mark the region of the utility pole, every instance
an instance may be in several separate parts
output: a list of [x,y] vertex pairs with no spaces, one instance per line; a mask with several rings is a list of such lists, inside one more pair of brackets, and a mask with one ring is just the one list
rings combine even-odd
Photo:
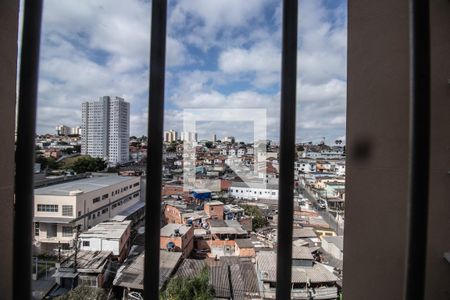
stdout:
[[58,242],[58,263],[61,263],[61,245],[59,241]]
[[76,273],[77,271],[77,259],[79,243],[79,236],[81,225],[77,224],[79,225],[76,225],[76,234],[74,242],[75,251],[74,258],[73,272]]

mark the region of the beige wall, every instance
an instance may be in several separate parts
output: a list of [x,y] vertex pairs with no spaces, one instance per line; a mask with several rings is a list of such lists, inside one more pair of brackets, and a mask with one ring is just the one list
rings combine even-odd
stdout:
[[0,231],[0,240],[2,245],[0,248],[0,256],[2,260],[0,271],[0,289],[2,299],[12,299],[12,278],[13,212],[14,176],[14,144],[15,122],[16,86],[16,79],[18,15],[19,4],[19,0],[11,0],[9,1],[0,1],[0,91],[1,95],[0,104],[0,118],[1,122],[0,131],[0,139],[2,142],[2,148],[0,158],[0,218],[1,222]]
[[[343,292],[345,299],[402,299],[405,276],[406,236],[406,221],[408,170],[409,78],[409,34],[408,1],[389,1],[351,0],[348,4],[349,12],[348,23],[348,68],[347,137],[348,155],[347,160],[345,248],[344,265],[345,271]],[[432,116],[429,233],[426,290],[426,299],[450,299],[450,266],[442,257],[444,252],[450,250],[450,201],[450,177],[447,173],[450,169],[450,117],[450,86],[448,82],[450,75],[450,3],[446,0],[431,1],[431,60]]]

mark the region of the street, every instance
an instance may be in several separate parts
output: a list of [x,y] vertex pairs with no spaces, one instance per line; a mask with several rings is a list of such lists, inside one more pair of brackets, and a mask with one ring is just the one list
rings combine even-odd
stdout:
[[329,224],[331,228],[335,231],[337,235],[343,235],[344,229],[343,223],[342,221],[339,225],[338,223],[332,214],[325,209],[320,209],[318,205],[316,197],[312,194],[310,190],[302,186],[301,185],[300,190],[301,194],[305,197],[310,200],[318,214],[322,217],[325,222]]

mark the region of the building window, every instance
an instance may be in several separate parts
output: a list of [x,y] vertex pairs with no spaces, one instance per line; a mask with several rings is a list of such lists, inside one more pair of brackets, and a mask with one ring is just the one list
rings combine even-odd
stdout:
[[78,211],[78,217],[82,216],[81,215],[81,211]]
[[106,199],[110,196],[108,194],[104,194],[102,197],[102,200]]
[[134,187],[139,186],[140,183],[138,182],[133,184]]
[[73,216],[73,206],[71,205],[62,205],[62,215],[65,216]]
[[90,245],[90,241],[83,241],[83,246],[85,247],[89,247]]
[[73,231],[72,227],[68,226],[63,226],[62,229],[62,236],[65,237],[72,237],[73,235]]
[[34,230],[35,228],[34,234],[35,236],[39,236],[39,222],[37,222],[35,223],[35,227]]
[[97,197],[93,199],[93,203],[99,202],[100,201],[100,197]]
[[37,211],[42,212],[58,212],[58,205],[46,204],[38,204],[37,207]]

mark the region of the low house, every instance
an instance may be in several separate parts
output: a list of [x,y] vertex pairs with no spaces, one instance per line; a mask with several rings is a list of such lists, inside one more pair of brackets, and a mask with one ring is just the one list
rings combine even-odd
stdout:
[[183,224],[168,224],[161,229],[160,234],[160,249],[162,249],[174,252],[182,252],[184,257],[188,257],[192,251],[193,247],[194,228]]
[[[294,247],[292,260],[292,282],[291,299],[337,299],[339,296],[338,278],[324,266],[318,263],[315,263],[313,258],[307,247]],[[263,299],[276,299],[276,288],[277,284],[276,277],[276,251],[259,251],[256,256],[256,264],[258,279],[260,282],[260,293]]]
[[76,265],[75,262],[75,253],[62,262],[57,264],[56,263],[57,270],[54,275],[57,284],[58,284],[64,288],[69,289],[73,288],[79,285],[83,285],[100,288],[103,286],[106,280],[107,271],[112,253],[111,251],[79,251],[76,256]]
[[213,219],[223,220],[224,216],[224,203],[223,203],[219,201],[212,201],[208,202],[205,202],[204,206],[204,210],[212,220]]
[[[118,269],[115,277],[113,283],[116,293],[116,298],[125,300],[132,299],[129,294],[133,293],[142,297],[144,288],[144,264],[145,256],[144,247],[140,246],[133,246],[129,255],[120,268]],[[161,289],[167,282],[174,272],[181,259],[182,253],[178,252],[171,252],[160,250],[160,257],[159,288]]]
[[90,251],[112,251],[112,255],[116,257],[119,261],[123,261],[127,255],[129,247],[129,242],[131,231],[131,221],[126,221],[121,222],[113,221],[109,221],[100,223],[83,233],[79,237],[81,250]]

